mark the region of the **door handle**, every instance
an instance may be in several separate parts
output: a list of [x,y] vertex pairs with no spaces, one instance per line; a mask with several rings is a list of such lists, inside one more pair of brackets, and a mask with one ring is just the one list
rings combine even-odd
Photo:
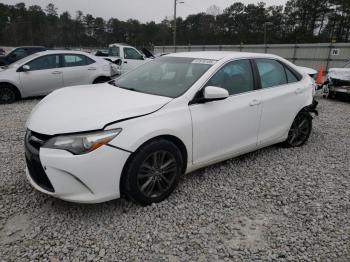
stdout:
[[63,73],[59,71],[56,71],[52,72],[52,74],[59,74]]
[[261,104],[261,101],[260,101],[256,99],[252,100],[254,101],[251,101],[249,105],[252,106],[256,106]]
[[303,92],[304,91],[300,88],[298,88],[295,90],[295,94],[299,94]]
[[88,70],[92,71],[96,70],[96,68],[88,68]]

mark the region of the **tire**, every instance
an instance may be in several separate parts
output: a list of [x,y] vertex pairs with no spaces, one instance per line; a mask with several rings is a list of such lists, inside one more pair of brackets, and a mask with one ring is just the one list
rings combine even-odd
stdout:
[[183,159],[180,150],[170,141],[163,139],[156,139],[144,145],[131,156],[124,170],[122,179],[121,180],[121,191],[132,200],[137,203],[143,205],[149,205],[153,203],[158,203],[164,200],[173,192],[177,185],[182,171]]
[[12,88],[8,86],[4,85],[5,86],[0,86],[0,104],[10,104],[16,101],[17,97],[16,91]]
[[294,120],[290,130],[289,129],[288,137],[286,141],[282,143],[283,146],[288,148],[295,147],[299,147],[304,145],[307,141],[308,140],[312,130],[312,119],[311,115],[307,112],[305,111],[301,111],[296,117]]
[[104,83],[112,79],[108,78],[109,77],[100,77],[96,79],[95,79],[93,83],[94,84],[99,84]]

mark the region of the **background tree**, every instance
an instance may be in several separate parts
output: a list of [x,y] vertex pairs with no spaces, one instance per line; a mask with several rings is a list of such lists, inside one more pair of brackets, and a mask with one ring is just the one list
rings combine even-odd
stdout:
[[[264,23],[269,22],[273,24],[267,28],[269,43],[302,43],[335,41],[340,42],[350,42],[350,0],[289,0],[285,6],[267,6],[262,2],[255,4],[247,4],[237,1],[223,10],[215,5],[209,7],[205,13],[192,14],[185,18],[177,17],[178,33],[178,45],[199,44],[262,44],[264,36]],[[142,23],[134,18],[124,21],[112,17],[108,20],[78,11],[73,17],[68,11],[58,14],[58,10],[54,4],[49,4],[43,10],[39,5],[27,6],[23,3],[12,5],[0,4],[0,45],[8,46],[25,45],[44,45],[50,47],[78,47],[82,46],[106,47],[111,43],[128,43],[135,46],[172,45],[172,26],[173,22],[169,17],[158,23],[152,22]]]

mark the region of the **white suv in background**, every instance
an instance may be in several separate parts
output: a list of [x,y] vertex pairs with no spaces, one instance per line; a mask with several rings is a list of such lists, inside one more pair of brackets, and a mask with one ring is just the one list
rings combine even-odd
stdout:
[[111,79],[116,73],[112,64],[104,59],[94,56],[84,52],[72,51],[64,51],[52,50],[37,53],[20,60],[13,64],[0,68],[0,104],[11,103],[18,99],[34,96],[39,96],[46,95],[55,90],[67,86],[93,84],[105,82]]

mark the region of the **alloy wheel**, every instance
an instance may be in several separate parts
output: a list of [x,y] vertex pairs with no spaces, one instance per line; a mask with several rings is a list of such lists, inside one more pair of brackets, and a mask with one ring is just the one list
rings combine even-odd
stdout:
[[170,152],[166,151],[157,151],[152,153],[144,160],[139,169],[137,176],[137,182],[139,189],[143,195],[149,198],[156,198],[162,195],[169,190],[173,184],[176,178],[177,174],[177,163],[175,158]]
[[294,147],[296,147],[302,145],[307,139],[309,135],[311,127],[310,120],[304,115],[298,115],[295,119],[289,132],[288,139],[289,144]]

